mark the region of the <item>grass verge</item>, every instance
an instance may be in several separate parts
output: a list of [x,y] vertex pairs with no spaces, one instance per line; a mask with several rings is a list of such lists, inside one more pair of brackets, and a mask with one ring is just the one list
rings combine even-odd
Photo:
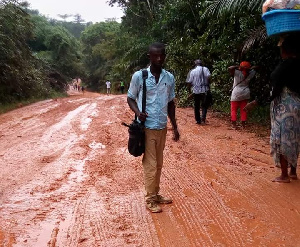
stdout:
[[67,93],[56,92],[52,92],[50,96],[48,97],[42,98],[33,98],[35,97],[26,100],[18,101],[7,104],[4,104],[0,103],[0,114],[2,114],[10,111],[27,105],[44,100],[49,99],[61,98],[69,96],[67,94]]

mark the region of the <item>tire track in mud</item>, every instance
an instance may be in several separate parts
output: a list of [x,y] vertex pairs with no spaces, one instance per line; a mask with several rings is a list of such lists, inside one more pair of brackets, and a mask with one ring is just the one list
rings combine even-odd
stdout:
[[[102,246],[114,247],[125,246],[157,247],[201,246],[293,246],[300,241],[300,215],[299,180],[283,185],[271,183],[270,179],[276,174],[272,161],[268,155],[269,145],[246,131],[228,130],[225,122],[208,113],[208,125],[194,125],[193,108],[178,109],[177,116],[181,140],[177,143],[173,142],[171,128],[169,123],[161,188],[162,194],[173,198],[174,203],[170,205],[163,205],[163,214],[151,214],[146,210],[144,200],[143,175],[140,158],[133,158],[127,152],[128,129],[121,122],[130,123],[134,117],[127,105],[125,95],[116,96],[98,95],[87,95],[46,102],[32,106],[29,115],[24,111],[17,110],[22,122],[18,121],[18,115],[8,116],[0,121],[0,127],[10,128],[11,133],[27,133],[32,130],[32,135],[20,138],[15,146],[18,153],[14,157],[7,152],[5,158],[12,160],[12,164],[16,169],[21,168],[17,161],[24,160],[30,174],[23,173],[24,177],[10,189],[11,196],[7,193],[0,197],[0,243],[11,243],[15,242],[14,246],[30,247],[35,246],[91,247]],[[9,136],[2,136],[0,140],[9,140]],[[0,143],[0,147],[11,147],[7,144]],[[8,119],[16,119],[9,125]],[[21,156],[22,152],[27,155],[27,159]]]
[[[151,217],[146,210],[144,204],[140,178],[136,178],[135,172],[136,164],[133,168],[131,164],[134,159],[130,157],[123,145],[126,145],[127,140],[127,128],[121,126],[121,121],[128,121],[126,115],[124,120],[120,111],[124,111],[124,97],[113,99],[109,96],[106,96],[97,98],[98,109],[106,108],[108,111],[102,111],[100,117],[91,123],[91,129],[99,129],[99,131],[89,132],[89,140],[93,139],[106,145],[106,154],[99,154],[92,160],[87,163],[87,169],[90,170],[91,182],[95,187],[90,192],[88,199],[85,199],[88,203],[78,209],[77,215],[84,215],[78,212],[85,211],[85,220],[75,224],[78,228],[70,228],[68,235],[72,236],[74,231],[81,229],[80,237],[68,242],[66,246],[79,246],[78,241],[84,246],[159,246],[157,236],[152,221]],[[140,187],[129,183],[137,179],[140,183]],[[108,154],[114,154],[107,157],[103,157]],[[133,114],[127,114],[128,117]],[[120,146],[120,142],[124,143]],[[84,238],[84,241],[79,240]],[[126,134],[120,134],[122,132]]]
[[[15,167],[9,175],[2,171],[1,179],[12,178],[18,184],[18,176],[26,177],[26,173],[30,173],[33,168],[33,174],[43,167],[29,167],[36,160],[43,160],[41,151],[48,145],[52,145],[49,142],[41,143],[41,139],[44,135],[43,131],[47,132],[46,128],[51,128],[51,123],[59,121],[62,114],[54,114],[58,111],[61,111],[61,108],[65,109],[65,106],[58,101],[48,100],[27,106],[23,108],[12,111],[11,115],[14,116],[10,119],[15,119],[15,121],[4,121],[0,123],[1,129],[5,129],[5,134],[2,139],[0,146],[0,160],[2,164],[6,164]],[[49,155],[48,149],[44,155],[47,160],[50,156],[55,157],[60,152],[52,151],[52,155]],[[77,106],[72,106],[67,109],[71,109]],[[46,117],[47,122],[42,120]],[[3,115],[10,114],[8,113]]]
[[[217,244],[219,236],[209,234],[209,228],[214,228],[213,232],[227,233],[225,234],[230,240],[227,246],[241,246],[244,244],[242,239],[246,237],[237,231],[242,227],[239,223],[231,214],[230,209],[225,206],[218,194],[214,190],[212,186],[206,182],[202,175],[197,174],[190,170],[185,170],[184,173],[178,172],[174,169],[171,170],[175,173],[169,173],[169,178],[166,174],[166,179],[169,180],[177,178],[179,184],[181,184],[181,192],[172,196],[175,198],[175,204],[180,206],[177,211],[186,212],[182,218],[183,223],[188,225],[188,231],[192,231],[195,236],[191,239],[201,239],[205,242],[188,243],[188,246],[209,246],[209,244]],[[195,212],[201,212],[200,216],[195,215]],[[219,239],[221,244],[225,239]],[[168,246],[170,245],[166,242],[164,246]],[[164,239],[169,239],[167,238],[161,237]]]
[[[68,232],[68,236],[74,236],[68,240],[66,245],[62,246],[82,246],[81,243],[85,246],[159,246],[157,240],[153,226],[151,228],[151,217],[140,209],[140,201],[136,196],[136,192],[123,196],[115,196],[113,197],[105,196],[93,189],[92,188],[88,195],[82,199],[83,202],[78,204],[76,211],[73,216],[75,217],[74,222]],[[140,219],[138,223],[136,222],[136,218]],[[133,197],[137,200],[132,200]]]
[[[226,243],[225,246],[257,246],[256,243],[261,244],[255,235],[243,230],[247,226],[243,218],[246,217],[248,221],[253,221],[248,225],[252,225],[255,220],[257,228],[258,222],[260,217],[265,221],[276,216],[275,223],[284,220],[281,215],[277,213],[278,207],[270,210],[270,201],[279,202],[283,200],[284,196],[276,191],[272,195],[267,194],[268,198],[263,198],[260,192],[251,193],[250,188],[260,184],[265,187],[270,183],[270,179],[265,178],[260,174],[271,170],[270,165],[272,161],[269,164],[265,161],[252,163],[258,158],[254,155],[243,155],[238,151],[236,156],[231,149],[221,154],[222,159],[216,154],[214,144],[210,145],[211,141],[205,137],[210,130],[207,131],[208,126],[201,126],[197,131],[192,128],[184,128],[190,130],[186,136],[181,136],[185,144],[178,148],[173,153],[169,150],[171,156],[176,156],[177,160],[168,160],[166,163],[164,175],[169,177],[166,180],[170,181],[170,189],[173,193],[172,184],[175,180],[179,180],[178,184],[191,185],[184,190],[189,190],[191,195],[199,194],[198,203],[202,205],[205,209],[210,218],[217,222],[221,228],[220,235],[225,233],[226,239],[222,239],[219,244]],[[182,153],[186,153],[184,149],[192,150],[196,153],[200,152],[204,153],[199,160],[193,160],[177,159],[181,155],[177,155],[178,149],[182,149]],[[224,186],[225,191],[231,189],[230,193],[222,195],[224,192],[219,190],[213,191],[216,185],[215,181],[220,178],[226,186]],[[243,197],[247,201],[240,205],[238,199],[235,202],[236,209],[232,205],[227,202],[226,197],[232,197],[236,193],[236,198]],[[187,135],[200,135],[202,139],[193,138],[193,142],[198,144],[201,148],[195,148],[194,144],[189,145],[184,139]],[[200,245],[192,243],[187,246],[214,246],[219,242],[215,239],[204,243]],[[279,241],[278,237],[279,231],[270,232],[265,232],[274,242]],[[244,177],[248,173],[252,175],[254,166],[258,166],[256,174],[261,175],[258,179],[252,176]],[[243,215],[238,215],[236,208],[241,207],[242,209],[244,204],[248,209],[241,214]],[[191,221],[199,221],[196,217],[185,216],[184,219],[189,220],[188,224],[192,224]],[[181,165],[176,171],[176,163],[185,164],[190,170],[184,169]],[[200,228],[200,232],[202,231],[207,236],[200,236],[204,239],[211,235],[211,232],[204,231]],[[225,219],[216,220],[216,209],[220,211],[220,217]],[[198,187],[190,184],[199,184],[199,181],[208,181],[212,182],[207,182]],[[234,163],[240,164],[233,169],[229,166],[227,166],[233,162]],[[175,198],[182,198],[181,192],[173,196]],[[209,210],[208,205],[214,205],[215,209]],[[185,204],[185,199],[179,202],[180,205]],[[204,208],[198,208],[197,212],[202,212]],[[167,165],[170,164],[171,169],[166,170]],[[207,132],[199,134],[200,129]],[[259,210],[260,214],[256,216],[256,210]],[[217,173],[212,171],[217,168]],[[234,179],[231,175],[235,172]],[[276,229],[276,224],[271,224]],[[266,152],[260,152],[265,156]],[[266,223],[265,228],[269,229]],[[199,228],[195,227],[194,232]],[[187,202],[191,199],[187,197]],[[299,218],[293,222],[298,222]],[[232,231],[227,229],[232,227]],[[209,175],[213,173],[212,177]]]
[[[50,209],[44,205],[36,206],[37,213],[33,212],[36,215],[34,225],[29,226],[31,230],[21,234],[17,239],[18,242],[24,242],[19,246],[43,246],[47,240],[49,240],[48,245],[69,246],[87,246],[91,243],[96,244],[93,246],[98,246],[97,241],[102,240],[102,242],[106,243],[113,240],[110,238],[101,238],[102,234],[94,230],[95,239],[90,240],[84,235],[86,235],[83,229],[86,229],[85,226],[89,227],[93,224],[98,222],[94,220],[88,220],[90,204],[82,203],[90,189],[81,189],[77,186],[73,188],[71,194],[66,185],[66,178],[70,179],[75,172],[71,169],[64,178],[58,177],[56,183],[55,181],[50,184],[36,186],[34,194],[41,194],[47,193],[47,197],[43,199],[45,204],[52,201],[52,205]],[[126,243],[130,245],[133,236],[137,236],[132,246],[158,246],[157,238],[153,227],[148,227],[153,224],[147,224],[147,229],[140,234],[138,234],[143,225],[124,235],[124,230],[121,223],[120,230],[121,234],[115,240],[117,244],[118,241]],[[87,129],[81,126],[87,124],[84,120],[89,114],[88,111],[81,114],[81,120],[76,120],[77,124],[73,123],[75,121],[70,121],[70,114],[65,117],[66,122],[71,123],[74,128],[82,131],[87,131]],[[104,147],[94,139],[90,139],[94,141],[89,145],[88,143],[84,144],[86,138],[81,133],[79,140],[80,146],[85,147],[89,146],[91,149],[97,149],[97,147]],[[46,135],[49,139],[53,138],[64,128],[65,124],[58,123],[58,124],[53,125],[51,133]],[[74,203],[78,203],[75,211],[70,212],[70,210],[62,210],[63,207],[74,208]],[[113,144],[111,140],[111,133],[105,132],[107,134],[105,137],[107,142]],[[53,160],[48,157],[45,160],[52,163],[56,160],[61,161],[62,155]],[[128,202],[132,200],[131,196],[128,200],[123,199],[122,203],[126,205],[131,205]],[[147,221],[151,222],[150,216],[142,209],[143,214],[147,217]],[[133,201],[140,205],[144,205],[143,202],[138,202],[135,198]],[[110,125],[113,121],[106,121],[103,125]],[[105,221],[98,223],[98,226],[104,225],[105,230]],[[47,229],[54,229],[46,233],[42,233]],[[76,224],[80,224],[78,228],[72,229]],[[78,152],[78,146],[73,152],[73,154]],[[70,152],[65,158],[72,156],[72,152]],[[63,198],[59,195],[64,192],[65,196]],[[132,207],[127,210],[132,214]],[[76,161],[73,157],[73,161],[69,162],[74,164]],[[106,152],[98,152],[103,156]],[[33,186],[29,184],[28,186],[28,190]],[[95,219],[94,214],[89,219]],[[90,106],[89,108],[94,110],[95,107]],[[134,205],[135,208],[139,209],[138,205]],[[63,165],[68,167],[68,162]],[[120,190],[123,195],[125,190]],[[84,158],[88,162],[89,162],[89,158]],[[83,154],[88,157],[89,153]],[[152,229],[150,234],[148,229]],[[71,241],[68,236],[72,236]],[[75,141],[72,145],[76,146]],[[131,215],[125,218],[131,218]],[[123,178],[128,179],[125,175]],[[94,157],[90,157],[92,161]],[[96,211],[94,207],[92,211]],[[102,212],[100,208],[98,212]],[[147,239],[144,241],[139,239]],[[124,152],[121,153],[124,157]],[[38,209],[43,207],[43,210]],[[26,235],[27,237],[21,238]],[[70,150],[73,148],[67,148]],[[133,225],[136,225],[135,221]],[[116,213],[111,214],[115,215]]]
[[[69,125],[75,120],[84,109],[89,108],[93,110],[96,106],[83,105],[69,113],[59,122],[50,126],[42,137],[39,143],[29,149],[20,149],[26,157],[21,157],[22,152],[16,160],[28,157],[31,163],[37,155],[40,156],[47,153],[53,153],[54,149],[63,150],[62,152],[55,151],[58,155],[52,159],[47,156],[41,160],[46,160],[45,165],[39,168],[41,172],[36,172],[35,177],[28,177],[26,185],[20,187],[14,192],[12,196],[1,203],[1,219],[12,216],[18,220],[20,225],[29,225],[25,223],[29,216],[34,219],[30,225],[30,230],[14,230],[20,233],[16,234],[17,238],[17,242],[22,244],[15,246],[45,246],[45,238],[47,235],[50,240],[49,232],[45,237],[44,230],[53,224],[54,229],[57,224],[55,219],[63,217],[61,211],[65,205],[61,205],[62,201],[66,202],[76,195],[81,193],[81,189],[76,189],[76,184],[82,175],[82,162],[77,162],[77,165],[73,166],[77,161],[73,159],[68,159],[73,156],[72,149],[76,144],[78,136],[74,135]],[[74,152],[85,154],[84,151],[75,148]],[[53,140],[57,144],[52,146]],[[9,223],[13,219],[7,218]],[[62,129],[66,135],[62,135]],[[20,143],[20,146],[24,145],[24,143]],[[22,213],[26,211],[26,216]],[[68,203],[69,206],[73,203]]]
[[[15,167],[15,176],[22,176],[29,172],[27,169],[28,168],[32,169],[31,164],[36,161],[45,159],[48,160],[51,155],[56,160],[60,155],[60,150],[66,149],[76,140],[77,136],[72,134],[66,125],[69,123],[69,119],[66,124],[66,118],[62,119],[58,125],[58,123],[54,125],[50,126],[45,130],[45,126],[42,125],[38,117],[33,120],[32,118],[23,123],[23,127],[27,132],[33,128],[28,126],[33,126],[36,130],[31,132],[31,134],[22,134],[21,138],[12,143],[10,142],[9,146],[2,147],[5,151],[1,158],[2,162],[10,165]],[[64,130],[67,134],[62,136],[59,132],[59,128],[64,128]],[[34,169],[32,172],[34,173],[38,172],[38,170],[43,168],[44,165]],[[57,138],[60,140],[53,145],[53,138]],[[40,134],[41,131],[45,131],[45,134]],[[23,131],[14,130],[18,133]],[[61,148],[59,145],[60,142]],[[50,135],[54,135],[53,137]]]
[[[249,161],[249,155],[245,155],[240,151],[231,150],[227,148],[223,151],[215,150],[214,144],[210,145],[211,137],[202,132],[210,126],[201,126],[200,129],[190,128],[192,130],[187,135],[194,136],[192,146],[187,142],[183,145],[169,144],[170,148],[176,151],[168,154],[168,146],[166,149],[166,155],[165,170],[162,176],[167,176],[162,180],[168,185],[162,184],[167,187],[166,192],[172,196],[175,200],[173,205],[163,207],[165,214],[159,215],[152,215],[153,221],[160,246],[258,246],[255,244],[268,241],[263,239],[255,240],[256,236],[262,237],[258,233],[260,229],[257,223],[257,217],[254,212],[261,207],[256,204],[264,204],[265,200],[258,200],[260,194],[253,193],[253,200],[249,203],[244,195],[248,193],[249,186],[254,184],[251,176],[245,179],[244,175],[253,170],[253,166],[258,164],[252,162],[256,159],[256,155]],[[169,164],[179,164],[181,169],[184,165],[189,165],[190,170],[183,172],[185,174],[182,179],[177,179],[182,176],[182,172],[174,172],[176,167],[172,170],[174,174],[168,170],[168,157],[172,157]],[[168,181],[177,181],[183,185],[183,191],[174,190],[173,184]],[[262,220],[272,216],[276,211],[270,211],[262,211]],[[270,232],[264,230],[268,237],[280,242],[280,239],[276,238],[276,231]],[[108,131],[106,133],[110,140],[114,140],[121,135]],[[230,134],[228,136],[229,140],[233,140],[234,147],[238,145],[240,136],[232,138]],[[103,171],[106,172],[121,173],[120,166]],[[224,181],[222,190],[216,188],[215,180]],[[233,202],[237,204],[234,207],[227,198],[231,194],[235,194]],[[181,200],[184,191],[188,195],[193,194],[194,199],[185,197]],[[195,156],[190,154],[192,149],[203,154]],[[109,140],[109,145],[115,149],[118,145]],[[236,172],[235,179],[231,179],[229,172]],[[239,203],[237,199],[241,197],[247,202]],[[258,173],[262,168],[264,162],[259,164]],[[215,173],[216,169],[211,169],[211,165],[217,167],[217,175]],[[251,229],[252,225],[256,227],[257,231]],[[199,150],[196,144],[203,146]],[[110,121],[110,124],[116,124],[116,122]],[[201,170],[201,174],[200,179],[198,174]],[[115,241],[113,245],[119,246]],[[203,152],[203,148],[209,151]],[[143,204],[142,198],[139,204]],[[211,176],[216,180],[209,179]],[[186,160],[179,158],[186,157]],[[107,174],[109,178],[112,175]],[[195,184],[193,187],[189,184]],[[127,117],[131,115],[127,113]],[[209,132],[213,130],[205,130]],[[169,139],[168,143],[172,143]],[[201,179],[202,183],[198,183]]]

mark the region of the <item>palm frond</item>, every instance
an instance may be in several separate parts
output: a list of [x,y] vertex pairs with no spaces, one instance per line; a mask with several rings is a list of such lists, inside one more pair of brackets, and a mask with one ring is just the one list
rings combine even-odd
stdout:
[[251,11],[259,11],[264,1],[265,0],[214,0],[212,1],[207,1],[208,6],[204,14],[205,17],[212,16],[216,16],[218,17],[224,14],[229,12],[239,14],[237,13],[242,13],[246,11],[244,10]]
[[249,38],[245,40],[242,49],[242,53],[243,53],[250,49],[255,44],[262,44],[266,41],[267,37],[266,28],[265,30],[265,25],[262,25],[258,27],[249,31]]

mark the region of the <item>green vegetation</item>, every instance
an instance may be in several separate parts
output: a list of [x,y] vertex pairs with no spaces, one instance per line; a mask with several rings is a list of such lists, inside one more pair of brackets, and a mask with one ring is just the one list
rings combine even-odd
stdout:
[[[41,101],[45,99],[45,97],[37,98],[39,97],[34,96],[34,97],[26,99],[27,100],[21,100],[17,102],[9,103],[0,103],[0,114],[7,112],[11,110],[25,106],[33,103]],[[50,94],[50,96],[46,98],[56,99],[59,98],[67,97],[67,95],[65,92],[61,92],[55,91],[53,90]]]
[[[227,71],[227,67],[243,60],[249,60],[252,64],[260,66],[260,72],[251,85],[252,96],[261,95],[267,99],[269,94],[269,75],[280,59],[275,39],[267,38],[263,22],[261,18],[261,7],[264,0],[217,0],[213,1],[195,0],[163,0],[159,1],[133,0],[109,0],[110,5],[117,4],[123,8],[124,16],[121,23],[112,20],[95,24],[91,23],[84,23],[79,14],[75,16],[74,21],[66,21],[68,15],[60,15],[63,21],[48,19],[42,16],[35,10],[29,9],[27,3],[21,3],[16,0],[5,0],[0,2],[0,104],[7,104],[35,98],[39,99],[49,97],[54,92],[64,92],[67,84],[71,79],[79,76],[90,90],[105,92],[105,81],[109,79],[112,83],[112,91],[117,94],[120,80],[125,81],[125,88],[128,88],[132,73],[138,69],[146,67],[148,62],[147,55],[148,44],[157,41],[164,42],[167,46],[166,68],[175,74],[176,80],[176,90],[179,106],[188,106],[192,102],[188,99],[189,93],[185,85],[186,75],[191,68],[193,60],[200,58],[212,72],[212,89],[215,99],[215,111],[229,112],[229,91],[232,86],[232,79]],[[250,115],[259,122],[268,121],[268,106],[258,108]]]

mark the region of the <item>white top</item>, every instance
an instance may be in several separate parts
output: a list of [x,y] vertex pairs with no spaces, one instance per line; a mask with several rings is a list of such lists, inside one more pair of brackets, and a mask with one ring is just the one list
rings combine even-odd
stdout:
[[110,88],[111,82],[110,81],[106,81],[106,84],[107,88]]
[[211,74],[208,68],[201,66],[197,66],[196,68],[190,71],[187,80],[187,82],[192,84],[192,89],[194,94],[198,94],[207,92],[209,90],[209,86],[208,79],[211,75]]
[[256,72],[253,70],[250,71],[248,76],[245,80],[243,73],[239,70],[235,70],[233,88],[231,96],[231,101],[240,101],[248,99],[250,99],[250,94],[249,83],[250,81],[254,76]]

